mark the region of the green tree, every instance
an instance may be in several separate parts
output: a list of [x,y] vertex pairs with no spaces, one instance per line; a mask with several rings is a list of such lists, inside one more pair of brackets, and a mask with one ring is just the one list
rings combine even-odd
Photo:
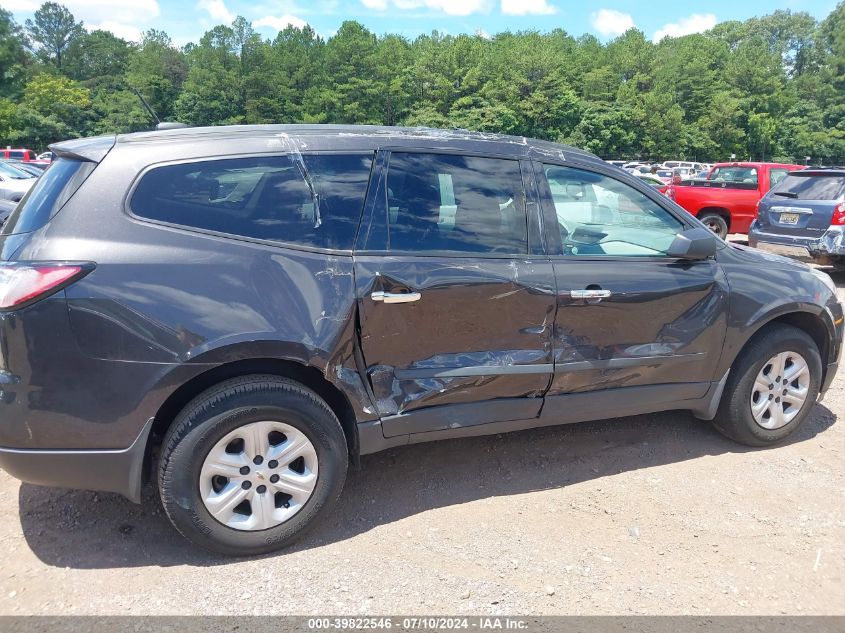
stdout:
[[143,34],[140,45],[130,53],[124,83],[139,91],[150,104],[161,120],[169,120],[174,117],[175,105],[188,73],[187,59],[183,52],[174,47],[169,36],[162,31],[150,30]]
[[66,52],[64,73],[69,77],[78,81],[97,83],[122,77],[126,73],[133,48],[129,43],[108,31],[96,30],[89,33],[84,33],[71,42]]
[[42,148],[52,142],[85,135],[90,131],[90,93],[88,89],[65,77],[43,72],[32,78],[26,85],[23,98],[14,115],[14,127],[9,134],[10,140],[38,148]]
[[239,56],[240,45],[233,27],[220,25],[203,34],[198,46],[192,48],[188,54],[188,74],[175,106],[176,115],[179,120],[192,125],[210,125],[243,123],[243,93],[241,87],[241,66]]
[[54,64],[57,69],[63,69],[65,55],[74,40],[84,35],[84,27],[82,22],[77,22],[71,12],[64,6],[54,2],[45,2],[34,14],[34,20],[26,20],[26,28],[30,38],[37,45],[36,54],[45,62]]
[[16,94],[21,87],[26,65],[28,61],[25,36],[21,28],[15,21],[11,13],[0,7],[0,96],[8,96]]

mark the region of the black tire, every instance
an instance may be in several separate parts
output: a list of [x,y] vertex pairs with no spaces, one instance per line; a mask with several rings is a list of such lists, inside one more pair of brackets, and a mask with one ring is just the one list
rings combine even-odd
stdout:
[[[715,427],[726,436],[742,444],[755,447],[763,447],[782,441],[798,429],[815,406],[819,391],[822,373],[822,363],[817,345],[805,331],[787,325],[775,324],[756,334],[743,350],[731,370],[714,423]],[[787,424],[779,429],[769,430],[756,423],[751,408],[751,398],[756,378],[767,362],[780,352],[795,352],[801,355],[807,363],[810,371],[809,391],[806,400],[796,416]]]
[[[245,556],[262,554],[286,547],[315,525],[321,516],[328,512],[338,499],[345,481],[348,465],[348,450],[344,432],[336,416],[324,401],[311,390],[292,380],[270,375],[254,375],[228,380],[206,391],[189,403],[175,419],[163,441],[159,469],[159,491],[167,516],[179,532],[192,542],[206,549],[226,555]],[[276,527],[258,531],[248,531],[231,528],[216,520],[207,510],[200,494],[199,480],[203,463],[210,450],[226,435],[245,424],[266,420],[281,421],[304,433],[315,449],[319,465],[317,480],[312,495],[297,513]]]
[[707,212],[698,216],[698,219],[722,239],[727,239],[729,227],[724,217],[716,213]]

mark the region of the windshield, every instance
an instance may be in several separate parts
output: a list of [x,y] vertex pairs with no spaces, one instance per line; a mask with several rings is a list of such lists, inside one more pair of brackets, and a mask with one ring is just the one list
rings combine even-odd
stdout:
[[32,178],[32,175],[25,172],[4,162],[0,162],[0,171],[5,177],[18,180]]
[[803,200],[840,201],[845,199],[845,175],[832,174],[828,175],[814,174],[790,174],[783,179],[774,190],[775,195]]
[[58,159],[43,174],[22,199],[0,232],[3,235],[31,232],[44,226],[59,210],[81,185],[96,166],[96,163],[67,159]]

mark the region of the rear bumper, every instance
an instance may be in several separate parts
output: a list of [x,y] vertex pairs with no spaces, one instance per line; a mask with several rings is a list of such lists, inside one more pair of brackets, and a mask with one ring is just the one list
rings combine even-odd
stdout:
[[749,229],[749,245],[769,252],[794,258],[819,263],[829,263],[832,257],[845,256],[845,237],[842,227],[831,227],[818,237],[807,237],[768,233],[758,230],[756,220]]
[[23,482],[45,486],[102,491],[119,493],[136,503],[140,503],[143,469],[148,436],[153,422],[152,417],[144,426],[140,435],[129,448],[118,450],[48,450],[0,448],[0,468]]

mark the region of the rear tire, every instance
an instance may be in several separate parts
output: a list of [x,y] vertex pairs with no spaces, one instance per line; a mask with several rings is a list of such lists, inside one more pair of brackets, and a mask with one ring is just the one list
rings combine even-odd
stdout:
[[348,466],[347,442],[339,421],[328,405],[311,390],[292,380],[270,375],[254,375],[229,380],[209,389],[189,403],[175,419],[163,441],[159,471],[159,489],[164,508],[171,522],[182,535],[203,548],[226,555],[241,556],[262,554],[286,547],[315,525],[337,500],[343,488]]
[[774,444],[783,440],[799,428],[815,405],[819,391],[822,373],[822,363],[816,343],[806,332],[792,326],[776,324],[755,335],[740,355],[731,370],[714,424],[721,433],[742,444],[758,447]]
[[708,212],[700,215],[698,218],[708,228],[723,240],[727,238],[729,228],[726,220],[720,215],[716,213]]

